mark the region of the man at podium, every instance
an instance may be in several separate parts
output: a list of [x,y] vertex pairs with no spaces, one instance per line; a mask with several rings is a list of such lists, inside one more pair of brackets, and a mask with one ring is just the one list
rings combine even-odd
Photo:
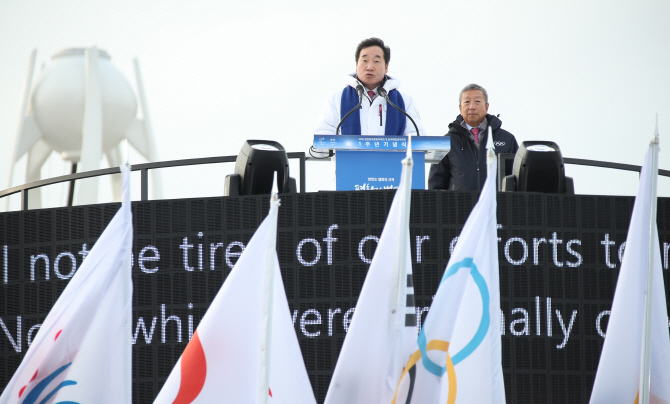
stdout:
[[[459,99],[459,106],[460,114],[449,126],[449,133],[451,145],[449,153],[437,164],[431,165],[428,182],[428,189],[438,189],[462,191],[481,191],[487,176],[486,157],[486,148],[489,126],[492,132],[495,153],[516,153],[518,146],[516,139],[511,133],[501,128],[502,121],[496,116],[487,113],[489,105],[487,92],[484,88],[476,84],[470,84],[461,91]],[[512,175],[512,160],[506,162],[506,175]]]
[[316,135],[335,135],[338,124],[359,102],[357,86],[363,86],[361,107],[355,110],[343,121],[338,134],[344,135],[367,136],[391,136],[416,135],[416,130],[412,122],[388,103],[384,97],[380,96],[378,90],[384,87],[391,102],[409,114],[416,123],[421,135],[425,135],[416,107],[412,98],[405,93],[400,94],[398,80],[387,75],[390,58],[390,49],[380,38],[369,38],[358,44],[355,55],[356,65],[356,73],[347,76],[346,86],[342,89],[335,92],[326,102],[314,133]]

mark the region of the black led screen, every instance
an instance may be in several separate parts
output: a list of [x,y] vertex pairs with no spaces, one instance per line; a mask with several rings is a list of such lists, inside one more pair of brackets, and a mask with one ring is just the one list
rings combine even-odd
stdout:
[[[634,200],[630,197],[566,196],[529,193],[498,194],[499,246],[503,364],[508,403],[587,403],[595,375]],[[151,404],[228,273],[269,209],[269,196],[239,197],[133,202],[133,216],[135,232],[133,259],[134,303],[133,326],[133,402]],[[359,294],[395,191],[363,191],[281,195],[277,249],[284,282],[301,349],[318,403],[322,403]],[[119,203],[6,213],[0,215],[0,390],[8,383],[48,311],[118,208]],[[425,316],[458,235],[479,194],[475,193],[413,191],[410,232],[418,326]],[[658,223],[664,274],[667,269],[670,245],[670,199],[660,198],[658,205]]]

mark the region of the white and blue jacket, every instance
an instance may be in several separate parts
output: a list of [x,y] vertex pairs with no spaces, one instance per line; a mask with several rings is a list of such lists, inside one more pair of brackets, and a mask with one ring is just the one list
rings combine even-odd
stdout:
[[[388,117],[391,121],[392,128],[400,128],[401,134],[415,136],[416,131],[411,121],[405,117],[403,122],[398,122],[396,112],[383,97],[377,96],[371,100],[366,91],[363,95],[363,100],[358,114],[353,113],[346,119],[340,128],[340,134],[346,135],[377,136],[387,136],[387,113],[390,109],[394,111],[388,113]],[[338,90],[329,97],[324,106],[315,130],[314,135],[335,135],[336,128],[341,119],[358,102],[355,90],[357,85],[362,84],[352,75],[347,76],[346,87],[342,90]],[[383,85],[393,103],[401,108],[398,102],[393,101],[394,97],[404,105],[405,112],[413,118],[418,127],[421,135],[426,135],[422,125],[419,115],[412,98],[406,94],[397,91],[400,82],[396,79],[388,76]],[[355,100],[352,105],[352,92]],[[357,114],[359,122],[354,121]],[[392,135],[397,133],[388,133]]]

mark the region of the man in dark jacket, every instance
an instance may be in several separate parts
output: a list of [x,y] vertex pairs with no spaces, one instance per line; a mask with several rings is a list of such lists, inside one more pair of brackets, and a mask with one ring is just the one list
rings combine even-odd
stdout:
[[[451,148],[448,154],[437,164],[433,164],[430,169],[428,184],[428,189],[436,189],[466,191],[480,191],[483,187],[487,175],[486,156],[486,147],[488,135],[488,127],[492,129],[495,153],[516,153],[518,145],[514,136],[501,128],[502,122],[498,117],[488,114],[488,95],[484,88],[475,84],[470,84],[461,91],[459,102],[460,115],[449,126],[448,136],[450,136]],[[506,164],[506,175],[511,175],[513,163],[510,159]]]

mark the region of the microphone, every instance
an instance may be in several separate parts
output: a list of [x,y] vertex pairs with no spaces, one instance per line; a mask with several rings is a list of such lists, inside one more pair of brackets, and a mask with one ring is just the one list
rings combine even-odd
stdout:
[[364,90],[363,86],[359,83],[356,87],[356,91],[358,95],[359,100],[358,104],[345,115],[341,120],[338,125],[336,129],[336,134],[337,136],[340,128],[340,127],[346,118],[357,109],[361,107],[362,99],[363,94]]
[[364,91],[364,89],[362,85],[360,84],[358,84],[356,88],[356,89],[359,99],[361,99],[363,95]]
[[400,112],[408,118],[410,119],[414,126],[418,137],[420,134],[417,126],[414,120],[408,114],[393,103],[390,100],[388,96],[388,91],[387,93],[386,89],[381,86],[377,88],[377,93],[385,99],[386,99],[387,103]]

